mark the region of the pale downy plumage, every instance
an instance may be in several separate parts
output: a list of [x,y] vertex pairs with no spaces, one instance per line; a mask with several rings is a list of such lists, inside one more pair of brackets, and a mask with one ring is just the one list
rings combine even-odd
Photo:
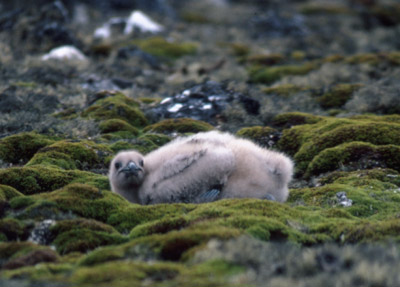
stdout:
[[177,139],[144,156],[135,151],[124,151],[117,154],[111,163],[109,175],[111,186],[113,191],[120,194],[133,203],[147,204],[181,202],[192,202],[196,203],[212,201],[224,198],[249,198],[272,199],[283,203],[289,195],[288,186],[293,174],[293,163],[286,155],[262,148],[248,140],[238,138],[230,134],[211,131]]

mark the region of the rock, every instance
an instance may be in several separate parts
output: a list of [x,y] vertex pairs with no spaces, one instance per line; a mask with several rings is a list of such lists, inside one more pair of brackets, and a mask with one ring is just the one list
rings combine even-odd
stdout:
[[28,239],[28,241],[32,242],[37,244],[46,245],[50,244],[52,240],[52,234],[50,230],[51,227],[55,225],[56,221],[51,219],[47,219],[40,222],[38,223],[32,231]]
[[155,22],[145,14],[142,12],[137,10],[132,12],[128,19],[124,30],[124,34],[130,34],[135,30],[133,29],[137,29],[141,32],[157,33],[162,31],[164,30],[163,26]]
[[347,198],[346,192],[340,192],[336,193],[336,196],[340,205],[342,205],[344,207],[348,207],[352,206],[353,202],[352,200]]
[[203,84],[196,85],[179,93],[174,96],[164,98],[157,107],[150,110],[160,118],[190,118],[204,121],[212,123],[216,123],[216,118],[237,95],[233,92],[228,90],[222,85],[219,83],[210,81]]
[[86,57],[83,53],[73,46],[60,46],[62,47],[55,48],[51,50],[48,54],[43,55],[41,59],[44,61],[52,60],[73,61],[87,61]]

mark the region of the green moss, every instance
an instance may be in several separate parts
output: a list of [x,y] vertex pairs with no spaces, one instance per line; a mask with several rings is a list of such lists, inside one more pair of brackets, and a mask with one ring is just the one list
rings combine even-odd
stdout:
[[21,167],[17,167],[0,170],[0,184],[12,186],[14,188],[27,195],[43,192],[48,192],[62,187],[73,182],[84,182],[102,188],[109,188],[108,179],[104,176],[82,171],[74,170],[68,171],[53,167],[42,165],[31,165],[33,166]]
[[150,132],[163,133],[167,134],[175,132],[182,133],[193,133],[212,130],[215,127],[205,122],[196,120],[188,118],[180,118],[178,119],[168,119],[152,125],[147,126],[144,130],[144,132]]
[[115,153],[116,153],[123,150],[130,150],[135,148],[135,145],[132,143],[125,141],[124,141],[121,140],[114,143],[109,146],[111,150]]
[[231,49],[234,55],[238,57],[243,57],[247,56],[250,52],[250,48],[248,45],[241,43],[232,43],[230,46]]
[[400,139],[400,125],[381,122],[355,122],[352,124],[341,125],[333,129],[326,132],[317,131],[311,141],[304,143],[295,156],[295,160],[297,165],[297,168],[300,173],[305,172],[310,161],[319,153],[324,149],[333,147],[347,142],[356,141],[362,141],[371,143],[377,145],[397,144]]
[[108,119],[110,120],[102,121],[99,126],[101,132],[104,133],[111,133],[120,131],[124,131],[129,132],[136,136],[139,134],[139,130],[128,123],[126,121],[118,119]]
[[350,142],[330,148],[328,148],[319,153],[310,163],[307,169],[306,175],[309,176],[335,170],[341,168],[345,168],[350,165],[349,169],[367,169],[377,165],[395,169],[399,169],[400,165],[400,146],[390,145],[377,146],[362,142]]
[[146,118],[142,112],[138,108],[139,104],[135,101],[127,97],[121,93],[110,94],[105,97],[98,100],[82,113],[82,117],[94,118],[92,119],[98,120],[117,119],[125,121],[134,127],[141,127],[145,126],[149,123]]
[[318,65],[310,62],[311,63],[307,63],[300,65],[286,65],[280,66],[266,67],[254,66],[249,69],[249,77],[251,82],[257,83],[270,84],[280,79],[285,76],[292,75],[304,75],[317,68],[318,68]]
[[364,85],[358,84],[339,84],[335,86],[329,91],[317,99],[317,100],[321,106],[322,107],[326,109],[335,108],[339,108],[343,106],[351,97],[353,93],[363,86]]
[[22,196],[23,194],[19,192],[19,191],[12,187],[11,186],[3,185],[0,184],[0,201],[7,201],[15,197]]
[[275,65],[281,63],[285,60],[285,57],[281,54],[263,54],[259,55],[253,55],[248,57],[247,60],[249,62],[253,64],[264,65],[270,66],[271,65]]
[[47,249],[47,247],[41,246],[30,242],[24,241],[25,242],[20,242],[16,241],[18,242],[12,242],[0,243],[0,259],[3,264],[8,261],[8,260],[17,258],[25,255],[32,251],[36,250]]
[[154,143],[158,147],[163,145],[171,141],[171,137],[168,136],[163,134],[149,133],[147,133],[139,137],[140,140],[149,140]]
[[127,241],[127,238],[121,235],[116,233],[112,234],[102,231],[97,231],[84,228],[79,229],[74,229],[63,233],[57,236],[53,243],[56,247],[57,252],[61,254],[65,254],[73,252],[87,252],[101,246],[121,244]]
[[161,37],[152,37],[147,39],[135,40],[134,42],[139,48],[146,52],[159,57],[170,59],[176,59],[183,56],[195,54],[197,50],[197,44],[187,42],[185,43],[179,43],[168,41]]
[[291,127],[296,125],[313,124],[314,124],[322,120],[322,117],[317,116],[305,113],[295,112],[289,112],[291,113],[286,113],[277,115],[273,120],[273,125],[282,128],[286,128]]
[[274,137],[278,134],[278,131],[270,127],[254,126],[255,127],[244,128],[240,129],[236,134],[237,136],[249,139],[257,143],[262,146],[269,146],[268,142]]
[[287,97],[291,96],[291,95],[301,91],[306,90],[304,87],[299,86],[291,84],[282,84],[282,85],[271,87],[264,88],[263,91],[264,92],[268,94],[275,94],[283,97]]
[[71,281],[76,284],[107,284],[102,286],[124,286],[141,285],[142,280],[147,279],[152,281],[150,282],[166,281],[164,280],[172,279],[180,273],[182,267],[171,263],[152,263],[152,264],[137,262],[113,262],[111,263],[102,264],[93,268],[83,267],[81,268],[72,275]]
[[181,17],[185,22],[192,23],[202,24],[209,23],[210,21],[206,16],[204,13],[201,13],[193,11],[184,11],[181,13]]
[[107,222],[108,218],[115,212],[125,207],[130,204],[124,199],[108,190],[101,190],[95,187],[86,184],[76,183],[72,183],[52,192],[35,196],[37,202],[25,210],[27,213],[31,209],[33,209],[43,201],[51,202],[57,206],[57,208],[65,212],[71,212],[83,217],[95,219],[103,222]]
[[12,82],[12,86],[24,88],[36,88],[38,84],[34,82],[26,82],[22,81],[18,81],[13,83]]
[[22,133],[6,137],[0,140],[0,159],[6,162],[14,163],[14,164],[22,162],[23,163],[27,162],[38,150],[54,142],[54,139],[48,137],[43,135],[38,134],[34,132],[27,133]]
[[106,146],[89,141],[86,140],[78,142],[64,140],[66,141],[59,141],[42,149],[28,162],[26,166],[31,166],[40,164],[43,165],[50,165],[59,167],[65,169],[86,169],[104,167],[106,159],[112,154],[112,151]]
[[12,218],[3,218],[5,219],[0,219],[0,234],[6,235],[5,236],[8,241],[25,240],[26,240],[29,234],[27,226],[20,221]]

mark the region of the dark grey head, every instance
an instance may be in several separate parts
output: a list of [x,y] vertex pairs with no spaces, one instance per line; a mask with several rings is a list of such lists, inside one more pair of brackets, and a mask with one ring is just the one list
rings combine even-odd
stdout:
[[135,151],[124,151],[118,153],[111,162],[109,170],[109,178],[110,182],[113,192],[119,193],[127,199],[132,202],[136,202],[137,192],[144,179],[144,161],[143,156],[139,153]]

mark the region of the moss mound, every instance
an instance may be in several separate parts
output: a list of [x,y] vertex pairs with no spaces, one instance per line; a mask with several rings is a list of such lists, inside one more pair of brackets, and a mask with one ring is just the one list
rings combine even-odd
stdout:
[[170,59],[176,59],[183,56],[195,54],[197,50],[197,45],[193,43],[180,43],[172,42],[168,41],[161,37],[150,37],[150,38],[138,40],[134,41],[134,44],[144,51],[150,54],[160,57]]
[[249,139],[257,143],[262,146],[270,146],[269,142],[273,139],[278,136],[279,132],[271,127],[255,126],[256,127],[244,128],[240,129],[236,134],[237,136]]
[[109,188],[108,179],[104,176],[98,175],[88,172],[73,170],[69,171],[54,167],[43,165],[31,165],[33,166],[9,168],[0,170],[0,184],[8,185],[14,188],[24,194],[29,195],[43,192],[47,192],[55,190],[73,182],[84,182],[103,188]]
[[112,152],[106,145],[97,144],[91,141],[66,141],[59,141],[42,149],[34,155],[32,159],[28,162],[26,166],[31,166],[40,164],[45,165],[56,166],[65,169],[81,169],[85,170],[99,168],[103,168],[107,165],[106,161],[111,156]]
[[6,137],[0,140],[0,159],[6,162],[17,164],[18,163],[25,163],[40,149],[53,143],[55,139],[42,135],[32,132],[28,133],[22,133]]
[[134,127],[141,127],[145,126],[149,123],[146,118],[142,112],[138,108],[139,104],[135,101],[127,97],[121,93],[115,93],[111,94],[108,94],[104,97],[99,99],[82,113],[82,116],[85,117],[92,118],[96,120],[117,119],[125,121]]

